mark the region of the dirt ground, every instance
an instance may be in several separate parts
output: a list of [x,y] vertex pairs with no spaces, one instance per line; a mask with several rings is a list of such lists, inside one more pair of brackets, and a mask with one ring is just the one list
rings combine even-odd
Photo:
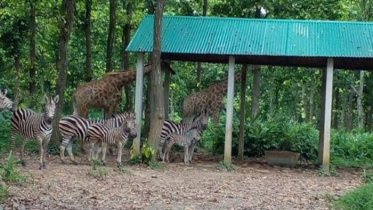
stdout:
[[29,159],[26,167],[20,170],[32,177],[34,183],[23,186],[10,186],[11,196],[6,204],[0,204],[5,209],[123,209],[127,210],[136,209],[162,210],[167,209],[177,210],[192,209],[284,209],[329,209],[330,197],[337,197],[355,188],[361,184],[360,171],[346,170],[338,170],[339,177],[319,177],[316,169],[307,169],[303,168],[293,169],[268,166],[264,163],[249,161],[240,164],[236,163],[236,170],[229,172],[218,170],[217,167],[220,157],[208,158],[196,155],[194,164],[187,166],[181,163],[181,155],[177,155],[172,158],[173,163],[166,164],[163,170],[153,170],[145,167],[125,165],[127,172],[121,172],[115,166],[115,157],[108,155],[108,174],[106,178],[96,178],[90,175],[91,168],[88,164],[81,165],[61,164],[57,156],[47,157],[47,170],[43,171],[38,170],[38,159],[36,155]]

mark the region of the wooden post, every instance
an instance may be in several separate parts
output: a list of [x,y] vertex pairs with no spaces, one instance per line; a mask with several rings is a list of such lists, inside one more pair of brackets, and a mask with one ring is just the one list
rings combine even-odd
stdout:
[[327,67],[323,73],[323,95],[322,100],[323,98],[321,117],[320,131],[319,142],[319,164],[322,164],[323,168],[326,173],[329,173],[330,159],[330,138],[331,120],[332,102],[333,80],[333,70],[334,62],[332,58],[327,58]]
[[164,91],[164,107],[165,119],[170,119],[168,118],[169,112],[169,97],[170,81],[170,77],[171,73],[168,71],[166,71],[165,74]]
[[242,161],[243,160],[244,146],[244,138],[245,118],[245,106],[246,86],[246,80],[247,64],[245,64],[242,66],[241,75],[242,79],[241,80],[241,89],[240,108],[240,124],[239,137],[238,156],[238,160]]
[[232,137],[233,109],[234,89],[234,72],[235,58],[232,56],[230,56],[229,59],[228,80],[227,99],[226,120],[226,127],[225,140],[224,161],[225,164],[231,164]]
[[132,153],[132,154],[137,155],[139,155],[140,151],[140,143],[141,131],[142,111],[142,106],[143,86],[143,77],[144,57],[144,53],[138,53],[137,58],[137,64],[136,69],[137,67],[136,74],[136,86],[135,107],[136,119],[137,137],[133,140]]

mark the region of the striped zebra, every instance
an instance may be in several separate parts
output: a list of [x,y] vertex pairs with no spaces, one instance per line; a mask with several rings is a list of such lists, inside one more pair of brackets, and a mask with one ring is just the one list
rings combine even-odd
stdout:
[[39,142],[40,164],[40,170],[46,169],[45,160],[45,156],[47,151],[47,147],[51,137],[52,131],[52,121],[55,115],[56,103],[60,100],[58,95],[53,98],[44,95],[43,100],[45,103],[45,108],[44,113],[37,113],[30,109],[18,109],[14,111],[11,120],[11,150],[13,150],[14,152],[15,140],[20,133],[22,136],[22,144],[20,148],[20,156],[24,166],[27,163],[23,161],[24,151],[24,147],[28,139],[35,139]]
[[6,110],[13,111],[14,111],[13,108],[14,110],[13,104],[14,104],[12,100],[11,100],[6,96],[7,92],[7,90],[0,90],[0,111]]
[[[121,155],[122,157],[123,146],[126,142],[129,136],[136,139],[137,134],[135,122],[135,113],[126,113],[126,120],[120,127],[112,128],[100,123],[96,123],[89,126],[88,130],[87,135],[84,141],[87,143],[90,143],[90,152],[88,158],[90,162],[95,158],[97,158],[99,152],[95,151],[95,145],[101,143],[102,153],[102,157],[101,159],[104,164],[106,164],[105,160],[107,144],[112,145],[117,145],[118,154],[117,157],[117,166],[120,167],[122,166]],[[93,153],[97,152],[97,154]]]
[[196,127],[201,130],[205,130],[207,127],[209,117],[208,113],[205,109],[203,112],[198,115],[194,118],[192,123],[176,123],[169,120],[165,120],[162,127],[161,135],[158,144],[158,146],[159,157],[162,161],[163,157],[163,150],[165,141],[170,133],[174,133],[178,134],[183,135],[193,127]]
[[184,164],[191,163],[192,155],[192,149],[194,149],[193,145],[195,145],[197,141],[199,141],[201,138],[203,130],[196,128],[198,127],[193,127],[188,131],[184,134],[182,135],[175,133],[173,133],[169,134],[166,140],[166,144],[164,153],[162,161],[165,161],[165,158],[169,163],[169,153],[171,149],[174,144],[184,147]]
[[77,137],[81,142],[81,146],[84,146],[84,140],[86,137],[87,132],[90,125],[96,123],[101,123],[111,128],[114,127],[119,127],[125,120],[127,115],[126,112],[113,115],[112,118],[106,119],[91,120],[86,118],[72,115],[63,117],[59,122],[59,130],[62,137],[62,141],[60,147],[60,158],[63,164],[65,162],[65,158],[64,153],[66,148],[71,160],[74,164],[78,164],[77,163],[74,158],[72,151],[73,142],[73,138]]

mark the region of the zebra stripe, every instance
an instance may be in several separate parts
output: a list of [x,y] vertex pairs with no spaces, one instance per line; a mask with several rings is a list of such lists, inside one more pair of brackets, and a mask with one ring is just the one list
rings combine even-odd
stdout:
[[195,127],[200,130],[205,130],[207,126],[209,117],[206,111],[205,111],[198,115],[194,118],[192,123],[176,123],[169,120],[165,120],[163,124],[160,138],[158,144],[158,150],[160,158],[161,160],[163,157],[163,152],[164,144],[169,135],[169,134],[174,133],[181,135],[183,135],[194,127]]
[[96,143],[101,143],[102,147],[102,162],[106,163],[105,162],[106,148],[107,144],[112,145],[116,144],[118,147],[118,155],[117,160],[118,166],[121,166],[122,146],[127,141],[129,136],[132,136],[134,139],[137,135],[135,120],[135,113],[129,113],[127,117],[125,122],[119,127],[111,128],[106,125],[99,123],[93,124],[89,126],[86,138],[83,140],[90,143],[90,148],[89,161],[95,156],[99,156],[94,154],[94,148]]
[[74,157],[72,153],[72,139],[76,137],[82,142],[82,147],[84,140],[86,137],[89,126],[96,123],[100,123],[105,125],[111,128],[118,127],[123,124],[126,118],[127,112],[122,113],[113,115],[111,119],[104,119],[92,120],[82,117],[72,115],[64,117],[60,120],[59,125],[59,129],[62,137],[62,141],[60,147],[60,157],[62,162],[64,163],[64,152],[66,148],[70,157],[71,161],[75,163]]
[[14,109],[13,105],[13,101],[12,101],[6,96],[7,92],[7,90],[0,90],[0,111],[6,109],[10,111],[15,111],[12,109]]
[[21,153],[21,160],[23,160],[24,151],[24,147],[28,139],[35,139],[39,142],[40,162],[40,169],[45,169],[45,156],[48,143],[49,143],[52,132],[52,121],[54,117],[55,113],[56,104],[59,100],[57,95],[54,99],[44,96],[44,100],[46,104],[44,113],[37,113],[30,109],[18,109],[14,111],[11,120],[11,150],[15,151],[14,150],[15,144],[15,140],[20,133],[22,136],[22,144],[20,149]]
[[169,163],[169,153],[171,149],[174,144],[181,146],[184,148],[184,163],[186,163],[191,162],[192,154],[192,148],[196,143],[196,142],[200,140],[203,132],[203,130],[196,128],[198,127],[194,127],[189,130],[189,131],[182,135],[181,134],[173,133],[169,134],[166,140],[166,146],[164,154],[162,160],[165,161],[165,158]]

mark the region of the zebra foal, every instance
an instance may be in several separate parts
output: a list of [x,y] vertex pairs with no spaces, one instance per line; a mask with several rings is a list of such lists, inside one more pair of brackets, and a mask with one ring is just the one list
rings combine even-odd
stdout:
[[44,113],[37,113],[30,109],[18,109],[14,111],[11,120],[11,150],[13,150],[14,152],[15,140],[20,133],[22,136],[22,144],[20,148],[20,157],[23,162],[23,165],[27,165],[26,164],[23,159],[24,155],[24,147],[28,139],[35,139],[39,142],[40,164],[40,170],[46,169],[45,161],[45,157],[47,149],[48,144],[50,140],[52,132],[52,121],[54,117],[55,113],[56,104],[60,100],[58,95],[53,98],[44,95],[43,100],[45,104]]
[[161,135],[158,144],[159,159],[163,160],[163,150],[165,145],[164,145],[166,140],[171,133],[175,133],[178,134],[183,135],[194,127],[195,127],[202,131],[206,129],[208,124],[209,116],[207,110],[204,110],[203,112],[198,115],[194,118],[192,123],[176,123],[172,121],[168,120],[165,120],[162,127]]
[[86,118],[72,115],[63,117],[59,122],[59,130],[61,134],[62,138],[60,149],[60,158],[62,163],[65,163],[65,158],[64,153],[66,148],[71,160],[74,164],[78,164],[77,163],[74,158],[72,151],[73,142],[72,140],[77,137],[81,142],[81,146],[85,145],[84,144],[84,140],[86,137],[89,126],[96,123],[100,123],[111,128],[115,127],[119,127],[125,121],[127,116],[128,116],[127,112],[122,112],[124,113],[115,114],[112,118],[106,119],[91,120]]
[[95,144],[101,143],[101,147],[102,157],[101,159],[104,164],[106,164],[105,158],[106,154],[106,150],[107,144],[112,145],[117,145],[118,154],[117,157],[117,166],[120,167],[122,166],[121,155],[122,157],[123,146],[126,142],[129,136],[136,139],[137,134],[135,122],[135,113],[126,113],[126,119],[120,127],[112,128],[100,123],[96,123],[89,126],[85,140],[85,142],[90,143],[90,152],[88,157],[89,161],[97,157],[99,152],[95,156]]
[[194,149],[193,145],[198,141],[201,139],[202,133],[203,131],[195,127],[193,128],[192,128],[184,134],[183,135],[175,133],[173,133],[169,134],[166,140],[166,145],[164,153],[162,160],[165,161],[165,158],[169,163],[169,153],[173,145],[176,144],[180,146],[184,147],[184,164],[191,163],[192,153],[192,149]]

